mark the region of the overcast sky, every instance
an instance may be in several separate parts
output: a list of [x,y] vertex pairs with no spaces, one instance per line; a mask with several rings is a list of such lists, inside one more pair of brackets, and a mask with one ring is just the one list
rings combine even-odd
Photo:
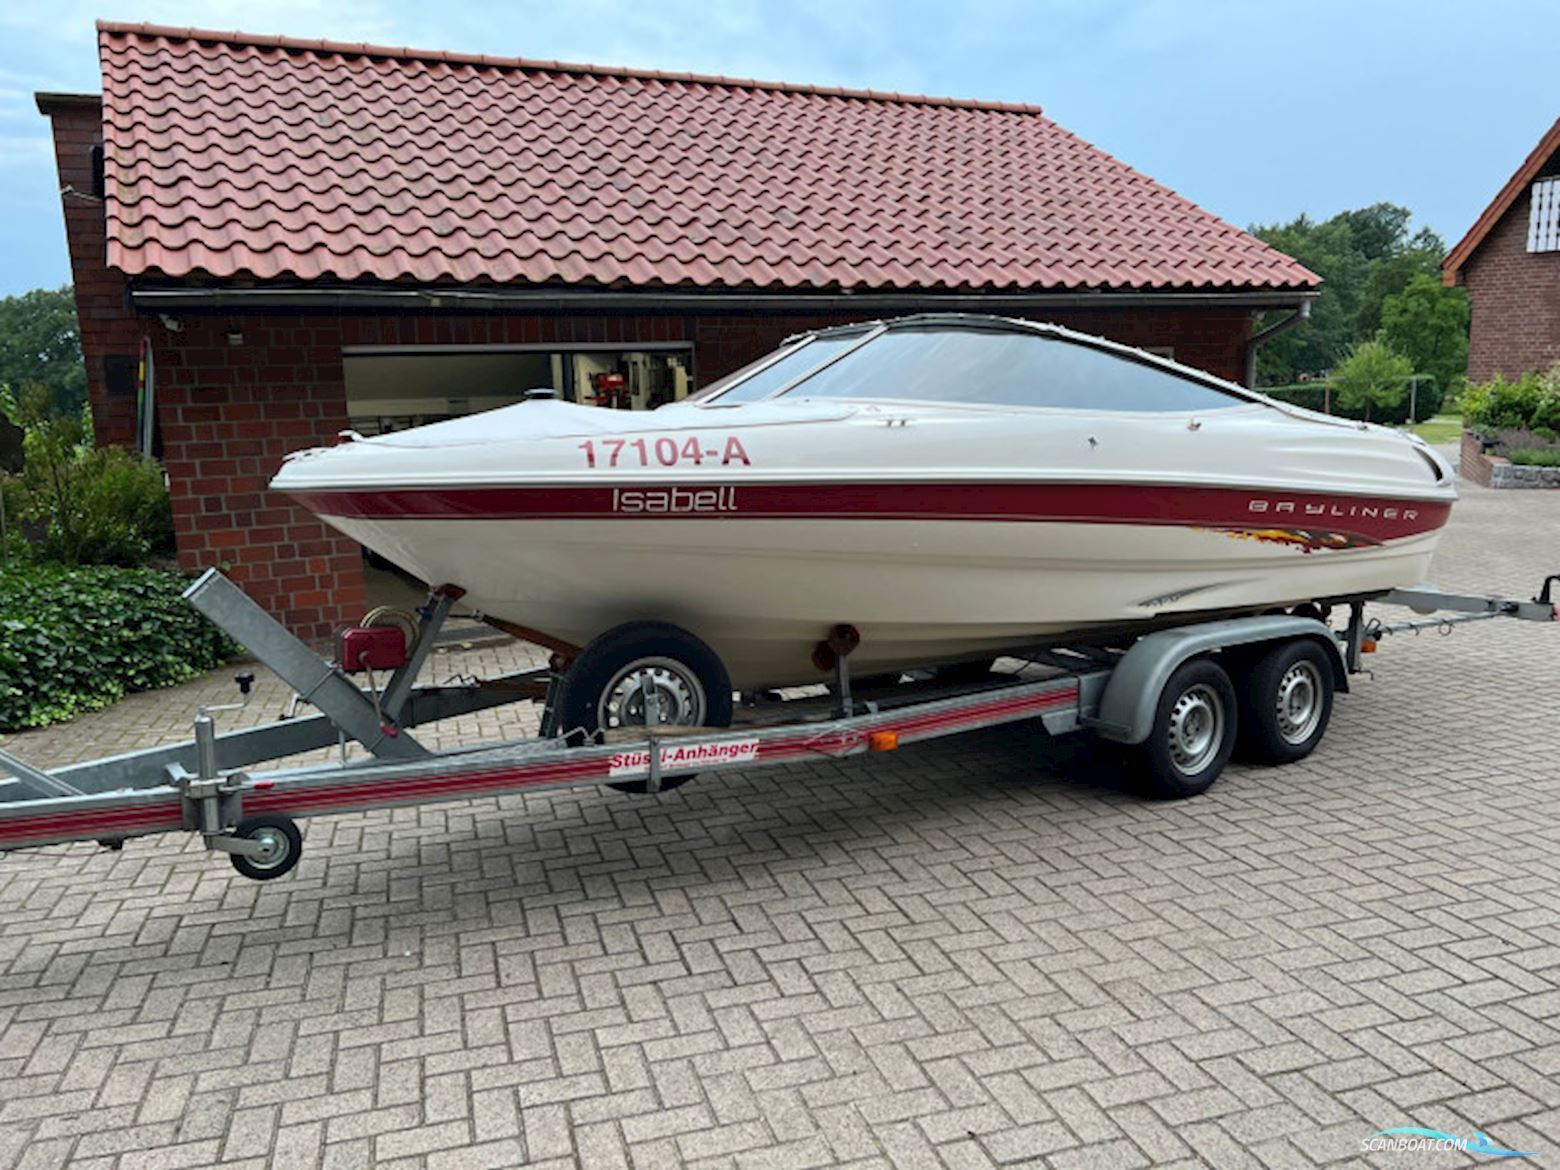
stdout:
[[1335,212],[1384,200],[1407,206],[1453,244],[1560,113],[1554,52],[1560,43],[1560,4],[1545,2],[1398,0],[1146,0],[1136,3],[1107,0],[622,0],[241,0],[4,0],[0,16],[0,296],[70,279],[47,127],[31,100],[34,90],[99,91],[93,23],[95,17],[386,44],[1036,103],[1066,127],[1239,226]]

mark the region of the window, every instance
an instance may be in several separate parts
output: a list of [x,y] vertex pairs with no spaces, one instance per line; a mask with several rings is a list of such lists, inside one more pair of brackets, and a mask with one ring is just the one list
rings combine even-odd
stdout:
[[722,392],[718,385],[705,392],[709,398],[718,398],[720,405],[733,405],[765,398],[807,372],[816,368],[849,347],[861,341],[865,333],[858,331],[811,338],[792,348],[770,364],[749,375],[740,370],[730,381],[732,389]]
[[1537,180],[1531,188],[1530,216],[1526,251],[1531,252],[1545,252],[1560,251],[1560,176]]
[[940,327],[892,329],[794,387],[787,396],[815,398],[900,399],[1021,407],[1043,407],[1122,411],[1207,411],[1243,405],[1247,400],[1162,369],[1086,345],[1033,333]]

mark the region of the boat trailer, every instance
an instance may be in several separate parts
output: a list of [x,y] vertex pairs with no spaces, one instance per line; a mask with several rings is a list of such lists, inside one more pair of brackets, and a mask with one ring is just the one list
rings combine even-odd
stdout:
[[[457,685],[415,685],[460,591],[446,586],[430,593],[415,627],[382,687],[376,683],[373,639],[344,640],[369,678],[367,689],[355,682],[344,661],[327,661],[297,639],[215,569],[193,582],[184,597],[295,690],[295,701],[319,712],[218,734],[214,716],[247,703],[254,675],[237,675],[243,702],[201,707],[188,741],[44,771],[0,750],[0,852],[89,840],[117,850],[130,838],[183,831],[200,833],[208,849],[226,853],[240,874],[264,881],[290,872],[302,853],[301,817],[601,783],[654,794],[699,774],[889,751],[915,742],[1035,718],[1053,735],[1085,730],[1121,744],[1142,746],[1159,781],[1153,796],[1192,796],[1210,786],[1232,751],[1236,712],[1226,675],[1256,679],[1264,711],[1278,703],[1266,759],[1278,764],[1310,752],[1325,730],[1333,690],[1342,691],[1383,636],[1497,618],[1560,622],[1551,576],[1532,600],[1445,593],[1427,587],[1325,601],[1292,612],[1202,621],[1149,633],[1119,647],[1044,648],[1021,657],[1022,669],[949,679],[944,671],[916,671],[879,686],[850,678],[849,653],[859,638],[852,626],[836,626],[827,639],[835,679],[825,693],[767,695],[741,704],[730,728],[657,725],[649,673],[644,676],[644,725],[616,728],[579,747],[577,729],[559,727],[553,710],[565,663]],[[447,751],[431,751],[411,733],[422,724],[522,701],[542,703],[539,736]],[[260,772],[253,766],[335,746],[340,761]],[[1393,624],[1365,616],[1366,602],[1407,608],[1422,616]],[[1347,608],[1347,626],[1335,631],[1326,621],[1335,607]],[[348,743],[360,744],[367,758],[348,759]]]

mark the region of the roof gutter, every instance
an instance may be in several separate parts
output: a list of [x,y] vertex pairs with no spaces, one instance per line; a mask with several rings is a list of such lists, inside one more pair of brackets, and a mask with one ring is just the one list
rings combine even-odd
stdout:
[[1311,297],[1301,302],[1292,313],[1253,335],[1247,342],[1244,363],[1244,386],[1254,389],[1256,376],[1257,352],[1262,345],[1276,337],[1291,330],[1310,318],[1313,293]]
[[190,288],[142,287],[131,290],[135,307],[158,312],[250,309],[382,310],[551,311],[567,310],[850,311],[867,312],[926,311],[934,306],[948,310],[988,312],[1105,308],[1203,308],[1294,309],[1297,315],[1307,315],[1315,290],[1283,289],[1194,292],[1089,291],[1053,293],[941,293],[925,290],[888,293],[871,292],[785,293],[730,291],[625,290],[564,288],[474,289],[313,287],[299,288]]

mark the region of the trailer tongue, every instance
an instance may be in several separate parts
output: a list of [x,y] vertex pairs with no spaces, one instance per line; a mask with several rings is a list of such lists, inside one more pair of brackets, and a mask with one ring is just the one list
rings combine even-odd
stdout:
[[[1137,748],[1152,796],[1194,796],[1213,784],[1239,740],[1260,762],[1285,763],[1310,753],[1325,733],[1335,691],[1345,691],[1363,656],[1390,634],[1499,618],[1544,622],[1560,620],[1549,577],[1534,600],[1451,594],[1423,588],[1325,603],[1302,612],[1206,621],[1150,634],[1123,646],[1036,650],[1011,672],[918,672],[874,686],[853,685],[848,662],[855,631],[842,625],[820,644],[836,675],[829,694],[760,697],[739,707],[729,728],[664,725],[661,666],[630,677],[625,705],[639,716],[579,747],[578,729],[558,725],[563,664],[450,687],[414,684],[460,591],[447,587],[432,592],[403,651],[382,637],[343,639],[334,663],[314,654],[219,573],[210,570],[188,589],[186,598],[265,663],[320,713],[218,734],[213,716],[227,707],[201,708],[189,741],[46,771],[0,751],[0,822],[0,851],[87,840],[117,849],[130,837],[194,831],[246,876],[263,880],[288,873],[302,855],[301,817],[548,788],[605,784],[653,793],[698,774],[887,751],[923,740],[1037,717],[1053,736],[1081,730]],[[542,703],[540,736],[450,751],[431,751],[411,731],[436,720],[522,701]],[[340,744],[340,763],[251,772],[257,764]],[[1440,616],[1389,622],[1365,617],[1366,601]],[[1336,632],[1324,621],[1333,605],[1347,607],[1348,625]],[[367,667],[368,688],[351,680],[350,666]],[[373,671],[397,664],[382,687]],[[349,739],[369,755],[347,759]]]

